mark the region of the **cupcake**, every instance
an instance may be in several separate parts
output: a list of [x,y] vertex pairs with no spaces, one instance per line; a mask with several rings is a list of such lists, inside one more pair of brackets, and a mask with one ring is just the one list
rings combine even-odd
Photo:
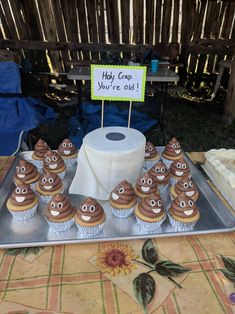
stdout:
[[145,149],[145,154],[144,167],[147,171],[148,170],[159,160],[160,156],[156,149],[156,148],[149,140],[146,144]]
[[187,163],[184,159],[185,158],[181,158],[178,160],[173,162],[170,167],[170,177],[171,175],[170,182],[172,186],[182,179],[187,177],[191,177],[190,171],[189,167]]
[[174,138],[172,138],[168,143],[165,148],[162,154],[162,159],[165,164],[166,164],[167,168],[169,168],[173,161],[180,159],[183,155],[181,147],[178,141]]
[[54,173],[58,174],[61,179],[65,176],[66,168],[65,164],[63,160],[60,156],[59,154],[54,151],[47,151],[44,156],[43,161],[43,169]]
[[45,172],[41,177],[36,186],[36,191],[38,192],[40,199],[43,203],[48,203],[52,198],[55,195],[63,192],[63,186],[62,181],[59,176],[55,173],[47,171],[45,171]]
[[63,159],[67,167],[71,167],[76,163],[77,159],[78,151],[76,147],[70,140],[71,139],[64,139],[62,143],[60,144],[58,148],[58,152]]
[[34,216],[36,212],[38,203],[38,199],[37,197],[31,188],[30,185],[23,182],[20,182],[18,186],[15,188],[7,202],[6,206],[11,213],[14,219],[20,221],[24,220],[28,220]]
[[172,202],[168,213],[168,217],[170,222],[170,224],[175,230],[180,231],[188,231],[192,230],[199,219],[200,215],[198,208],[196,206],[194,201],[183,193],[177,196]]
[[151,194],[152,193],[159,193],[157,186],[157,184],[154,179],[150,174],[151,173],[147,172],[142,175],[138,177],[136,183],[135,188],[135,192],[138,198],[143,198]]
[[159,194],[153,193],[148,196],[144,198],[142,198],[140,202],[136,205],[134,213],[137,220],[137,222],[141,229],[142,230],[147,233],[148,232],[152,232],[159,228],[166,217],[166,215],[163,208],[163,204]]
[[149,174],[154,178],[160,192],[160,193],[164,193],[166,192],[169,185],[170,179],[170,174],[165,164],[161,161],[160,161],[154,165],[149,171]]
[[50,148],[46,142],[44,140],[40,139],[39,139],[35,145],[33,154],[32,155],[32,162],[38,167],[42,168],[42,166],[43,158],[45,154]]
[[186,177],[184,178],[183,178],[174,185],[170,187],[172,188],[170,190],[171,198],[173,199],[178,195],[182,193],[183,193],[187,196],[193,199],[194,202],[198,200],[199,194],[197,187],[195,183],[191,178]]
[[36,187],[36,184],[40,177],[40,175],[37,170],[36,166],[29,162],[25,160],[20,160],[17,166],[16,167],[16,172],[13,178],[13,180],[16,186],[20,183],[23,182],[30,185],[33,190],[35,191]]
[[102,231],[104,225],[105,219],[105,213],[103,207],[94,199],[90,197],[84,199],[77,210],[74,218],[79,231],[84,237],[90,237],[94,236],[98,234]]
[[55,231],[65,231],[69,229],[74,223],[74,219],[75,209],[71,204],[69,198],[62,194],[57,194],[52,197],[52,198],[50,202],[48,203],[47,210],[45,217],[51,229]]
[[125,218],[131,215],[133,212],[137,201],[134,189],[130,183],[125,180],[124,180],[118,184],[111,192],[109,200],[110,205],[112,209],[112,213],[117,217],[121,218]]

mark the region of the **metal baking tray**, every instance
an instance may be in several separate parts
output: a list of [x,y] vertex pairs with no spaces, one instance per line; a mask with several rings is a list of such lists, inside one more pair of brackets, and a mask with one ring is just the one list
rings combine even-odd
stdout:
[[[43,216],[46,206],[39,204],[37,215],[27,222],[19,222],[14,220],[6,207],[6,202],[14,188],[12,178],[15,172],[15,167],[21,157],[30,160],[31,152],[24,152],[17,156],[2,185],[0,192],[0,248],[12,248],[36,246],[43,246],[65,244],[70,244],[101,241],[122,240],[179,236],[205,234],[209,233],[230,232],[235,230],[235,216],[225,206],[220,199],[208,184],[200,172],[186,155],[185,156],[190,168],[192,176],[198,187],[200,194],[199,198],[196,202],[201,214],[200,218],[192,231],[186,232],[177,232],[172,229],[168,221],[168,217],[163,223],[161,229],[154,233],[144,233],[139,229],[134,216],[124,219],[117,218],[112,215],[110,209],[108,202],[100,202],[105,210],[107,218],[104,227],[103,232],[92,238],[83,238],[75,225],[70,229],[64,232],[57,232],[51,231]],[[65,188],[65,194],[68,194],[68,189],[75,173],[75,166],[73,170],[68,171],[63,181]],[[84,197],[80,195],[69,195],[72,204],[76,207]],[[166,211],[170,205],[170,197],[168,193],[163,199]],[[160,153],[164,147],[156,147]]]

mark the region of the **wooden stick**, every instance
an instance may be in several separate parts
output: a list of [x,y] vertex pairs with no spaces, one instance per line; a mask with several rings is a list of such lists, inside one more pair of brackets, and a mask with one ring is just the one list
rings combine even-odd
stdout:
[[104,100],[102,100],[102,105],[101,118],[101,128],[103,128],[104,114]]
[[131,112],[132,108],[132,101],[130,101],[129,110],[128,124],[128,128],[130,128]]

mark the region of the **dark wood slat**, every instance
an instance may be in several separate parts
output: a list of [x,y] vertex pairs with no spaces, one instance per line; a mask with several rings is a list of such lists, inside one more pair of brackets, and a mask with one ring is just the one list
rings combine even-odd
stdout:
[[5,13],[5,19],[8,26],[9,36],[9,38],[12,38],[17,39],[18,37],[15,26],[11,13],[10,8],[8,2],[9,1],[2,1],[1,3],[4,11]]
[[146,0],[146,21],[145,38],[145,43],[148,44],[153,44],[153,35],[154,17],[154,0]]
[[[82,43],[88,43],[88,35],[87,22],[86,17],[85,4],[84,0],[79,0],[77,1],[77,5],[79,24],[81,40]],[[83,57],[86,59],[90,59],[90,56],[88,51],[84,51],[86,52],[83,52]]]
[[163,12],[162,29],[162,41],[164,44],[168,43],[169,39],[170,28],[171,16],[172,0],[165,0],[164,3],[163,8]]
[[97,13],[99,37],[99,42],[101,43],[105,43],[105,30],[104,13],[104,0],[95,0],[96,2]]
[[4,32],[5,32],[5,36],[10,39],[11,38],[12,38],[11,32],[9,28],[9,26],[7,22],[6,18],[1,6],[0,7],[0,17]]
[[130,43],[130,16],[129,18],[130,12],[130,0],[121,0],[121,12],[122,30],[122,39],[123,43]]
[[174,5],[173,22],[172,38],[172,42],[178,42],[178,36],[179,20],[179,0],[174,0]]
[[155,29],[155,42],[158,43],[160,42],[160,36],[161,20],[161,10],[162,0],[156,0],[156,12]]
[[134,42],[138,44],[143,43],[143,20],[144,22],[143,15],[143,0],[133,0],[133,24],[134,32],[133,30],[134,36]]
[[[98,32],[97,15],[96,17],[97,9],[98,9],[95,4],[94,0],[86,0],[88,16],[88,25],[90,37],[90,41],[94,43],[98,43]],[[92,52],[92,59],[97,60],[99,59],[99,54],[95,52]]]
[[108,27],[109,41],[112,43],[120,43],[119,28],[118,9],[118,2],[116,1],[110,0],[106,0],[106,5],[107,17]]

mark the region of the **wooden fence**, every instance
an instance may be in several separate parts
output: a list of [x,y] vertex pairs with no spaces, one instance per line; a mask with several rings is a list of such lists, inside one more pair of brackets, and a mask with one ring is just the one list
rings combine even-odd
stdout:
[[114,49],[125,51],[132,51],[139,47],[143,49],[154,46],[160,43],[165,47],[172,42],[180,43],[179,61],[185,65],[184,74],[188,71],[199,77],[205,72],[212,73],[217,69],[218,61],[234,56],[235,38],[234,16],[235,10],[235,0],[226,1],[208,0],[2,0],[0,4],[0,17],[2,25],[0,33],[0,47],[19,51],[24,56],[30,59],[39,71],[48,71],[48,56],[54,72],[60,73],[68,71],[71,63],[79,60],[100,58],[100,51]]

